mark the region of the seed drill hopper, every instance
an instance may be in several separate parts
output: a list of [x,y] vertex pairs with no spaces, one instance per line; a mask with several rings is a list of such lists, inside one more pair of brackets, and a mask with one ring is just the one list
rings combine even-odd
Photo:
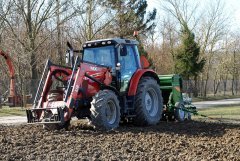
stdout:
[[163,115],[162,119],[165,120],[174,120],[183,121],[187,119],[190,120],[191,118],[191,114],[195,114],[197,113],[196,108],[195,106],[191,104],[191,100],[189,99],[185,99],[182,92],[183,90],[183,81],[180,75],[176,74],[171,74],[173,75],[158,75],[160,80],[160,88],[162,92],[164,108],[163,111]]

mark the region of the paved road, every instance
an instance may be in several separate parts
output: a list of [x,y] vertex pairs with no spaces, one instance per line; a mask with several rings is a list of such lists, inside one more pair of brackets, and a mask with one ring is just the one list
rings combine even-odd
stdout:
[[18,124],[22,124],[27,123],[27,117],[25,116],[7,116],[5,117],[0,117],[0,124],[9,125]]
[[[236,98],[234,99],[227,99],[215,101],[207,101],[197,102],[193,102],[194,105],[198,108],[204,108],[224,106],[229,106],[240,105],[240,98]],[[8,125],[17,124],[26,124],[27,120],[26,116],[10,116],[6,117],[0,117],[0,124]]]
[[236,98],[232,99],[226,99],[214,101],[209,101],[195,102],[191,103],[193,104],[198,108],[203,108],[216,107],[225,106],[229,106],[240,105],[240,98]]

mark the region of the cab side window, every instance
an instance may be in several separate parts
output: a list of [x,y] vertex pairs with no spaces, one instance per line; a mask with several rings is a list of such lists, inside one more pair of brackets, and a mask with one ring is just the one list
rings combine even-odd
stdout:
[[126,45],[127,52],[126,56],[120,56],[121,70],[121,72],[122,76],[127,75],[132,75],[137,69],[137,64],[134,51],[134,47],[131,45]]

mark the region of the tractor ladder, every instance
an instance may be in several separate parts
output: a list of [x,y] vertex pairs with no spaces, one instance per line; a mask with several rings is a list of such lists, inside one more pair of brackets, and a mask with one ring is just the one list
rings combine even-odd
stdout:
[[65,98],[64,101],[65,102],[67,102],[68,98],[72,91],[74,80],[73,80],[75,73],[75,72],[77,69],[79,62],[80,64],[80,60],[79,56],[77,56],[75,62],[73,66],[72,72],[68,85]]
[[52,64],[50,60],[47,60],[46,65],[45,63],[44,71],[41,77],[41,79],[39,83],[37,91],[35,97],[33,104],[33,108],[36,108],[40,99],[41,95],[42,94],[46,79],[48,74],[48,70],[51,65]]

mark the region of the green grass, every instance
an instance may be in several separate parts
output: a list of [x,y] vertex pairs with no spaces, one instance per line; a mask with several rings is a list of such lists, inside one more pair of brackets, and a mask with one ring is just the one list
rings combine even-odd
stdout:
[[[240,106],[235,106],[231,107],[218,107],[203,109],[198,109],[199,114],[202,114],[212,118],[224,119],[228,119],[239,120],[240,122]],[[192,118],[201,118],[201,116],[195,116]]]
[[210,96],[205,97],[207,98],[201,97],[196,97],[192,98],[193,102],[208,101],[220,100],[225,99],[239,98],[240,96],[240,95],[225,95],[227,96],[220,95],[212,96],[214,95]]
[[26,112],[24,108],[18,107],[12,107],[2,106],[4,107],[0,108],[0,117],[7,116],[25,116],[26,114]]

